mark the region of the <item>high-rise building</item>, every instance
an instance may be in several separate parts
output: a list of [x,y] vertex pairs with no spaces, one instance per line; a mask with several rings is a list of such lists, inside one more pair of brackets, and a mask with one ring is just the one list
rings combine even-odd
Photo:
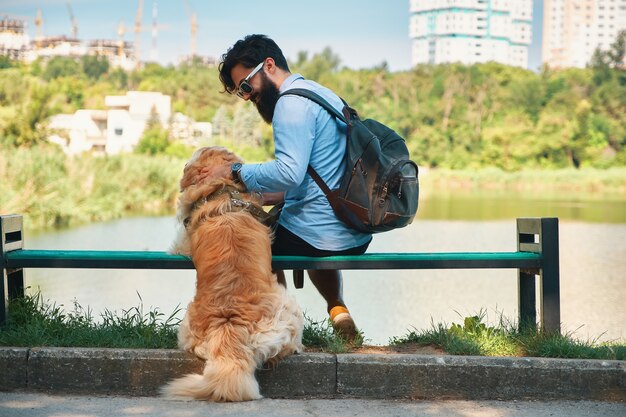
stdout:
[[412,40],[412,64],[429,63],[434,64],[450,62],[459,62],[467,64],[495,61],[514,66],[528,68],[528,51],[532,38],[532,20],[533,0],[410,0],[410,36]]
[[591,59],[596,48],[607,50],[615,40],[620,30],[626,30],[626,0],[544,0],[542,52],[542,61],[549,66],[554,68],[573,67],[585,67]]

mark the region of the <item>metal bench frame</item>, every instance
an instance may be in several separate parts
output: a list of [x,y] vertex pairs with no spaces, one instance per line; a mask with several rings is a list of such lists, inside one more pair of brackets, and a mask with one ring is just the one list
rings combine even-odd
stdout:
[[[302,287],[304,269],[366,270],[423,269],[518,269],[518,306],[520,326],[536,326],[538,306],[541,330],[560,333],[559,255],[558,218],[519,218],[517,222],[517,252],[414,253],[370,253],[354,256],[337,256],[320,258],[287,256],[273,256],[272,265],[275,270],[293,270],[296,287]],[[0,288],[0,326],[7,320],[9,301],[24,296],[24,268],[141,269],[194,269],[192,261],[185,256],[169,254],[165,252],[127,251],[36,250],[23,249],[23,220],[21,215],[5,215],[0,217],[0,221],[2,284]],[[536,276],[539,276],[539,306],[536,301]]]

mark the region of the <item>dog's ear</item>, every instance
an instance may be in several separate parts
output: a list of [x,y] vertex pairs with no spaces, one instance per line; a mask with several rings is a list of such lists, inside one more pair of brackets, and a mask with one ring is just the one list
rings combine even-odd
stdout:
[[180,190],[181,192],[191,185],[196,183],[195,177],[196,178],[198,174],[198,166],[186,166],[183,176],[180,181]]

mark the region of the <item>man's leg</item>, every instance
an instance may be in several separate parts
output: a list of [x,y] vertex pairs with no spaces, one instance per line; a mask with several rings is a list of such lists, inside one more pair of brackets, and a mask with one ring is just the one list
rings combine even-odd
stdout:
[[341,271],[333,270],[308,270],[309,277],[318,291],[327,303],[327,310],[330,315],[335,329],[338,334],[349,341],[353,341],[357,334],[357,330],[354,322],[343,300],[342,281]]
[[307,270],[308,274],[312,282],[318,291],[320,293],[327,303],[327,310],[330,311],[333,307],[340,306],[346,307],[343,300],[342,281],[341,271],[333,270]]

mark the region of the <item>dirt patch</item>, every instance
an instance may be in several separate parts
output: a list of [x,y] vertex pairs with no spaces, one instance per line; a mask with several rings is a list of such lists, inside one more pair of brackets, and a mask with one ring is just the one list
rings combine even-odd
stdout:
[[[432,355],[446,355],[445,351],[438,347],[433,345],[423,345],[411,343],[394,346],[369,346],[365,345],[358,347],[349,348],[346,353],[365,354],[409,354]],[[304,352],[325,352],[320,348],[310,347],[306,347]]]

